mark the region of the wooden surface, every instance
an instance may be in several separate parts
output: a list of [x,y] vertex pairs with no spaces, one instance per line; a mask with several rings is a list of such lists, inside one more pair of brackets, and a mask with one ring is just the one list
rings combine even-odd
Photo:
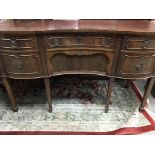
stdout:
[[40,32],[38,33],[45,32],[52,32],[71,31],[80,32],[78,31],[85,32],[94,31],[94,32],[98,31],[107,32],[112,32],[126,34],[134,33],[135,34],[155,34],[155,22],[153,19],[152,21],[148,20],[54,20],[50,19],[52,20],[8,20],[0,22],[0,33],[21,33],[28,32],[33,33]]

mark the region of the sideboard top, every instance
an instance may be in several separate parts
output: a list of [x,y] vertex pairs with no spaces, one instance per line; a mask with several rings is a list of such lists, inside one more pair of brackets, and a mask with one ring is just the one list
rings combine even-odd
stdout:
[[21,20],[17,19],[11,20],[4,20],[0,21],[0,33],[38,33],[57,32],[99,32],[97,31],[104,32],[109,32],[127,34],[151,34],[155,34],[155,20],[95,20],[97,19],[91,20],[52,20],[46,19],[48,20],[38,19],[33,20],[31,19],[25,19]]

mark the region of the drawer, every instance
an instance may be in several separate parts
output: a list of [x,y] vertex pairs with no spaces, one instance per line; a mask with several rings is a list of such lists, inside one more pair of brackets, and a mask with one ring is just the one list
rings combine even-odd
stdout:
[[144,75],[151,75],[155,73],[155,55],[138,55],[126,54],[122,54],[121,52],[119,63],[117,73],[120,75],[118,76],[130,77],[134,77]]
[[123,39],[123,41],[121,49],[124,50],[128,50],[126,51],[131,50],[140,50],[148,52],[146,51],[151,50],[155,50],[155,37],[135,37],[125,36]]
[[0,49],[3,50],[8,50],[6,51],[11,50],[16,51],[21,50],[19,51],[24,50],[29,50],[33,51],[34,50],[38,50],[38,46],[36,37],[34,36],[5,36],[1,35],[0,38]]
[[114,50],[115,44],[115,36],[109,35],[77,35],[60,35],[56,34],[58,35],[48,35],[44,37],[45,46],[47,50],[49,50],[55,48],[72,48],[76,47],[87,48],[103,48],[109,50]]
[[24,76],[28,75],[29,76],[35,76],[41,73],[41,66],[40,57],[39,55],[35,53],[21,54],[21,53],[19,54],[5,53],[4,52],[0,54],[2,62],[2,63],[4,67],[5,72],[9,75],[22,76],[22,75]]

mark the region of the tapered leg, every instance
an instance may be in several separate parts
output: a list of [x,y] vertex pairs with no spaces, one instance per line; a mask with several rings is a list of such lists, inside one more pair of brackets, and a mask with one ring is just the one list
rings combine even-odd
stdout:
[[127,79],[126,82],[124,86],[125,88],[129,88],[129,83]]
[[49,107],[49,111],[51,114],[52,110],[52,102],[51,95],[50,82],[49,78],[44,78],[44,81],[47,95]]
[[108,84],[107,98],[107,99],[105,107],[105,113],[108,113],[109,107],[109,105],[111,101],[112,85],[114,81],[114,78],[112,77],[111,76]]
[[150,94],[152,88],[155,80],[155,78],[150,78],[148,82],[147,86],[145,90],[142,102],[139,108],[139,111],[142,112],[143,111],[146,104],[147,99]]
[[10,101],[11,101],[12,109],[14,112],[18,112],[18,108],[16,104],[15,100],[11,86],[7,78],[6,77],[2,77],[2,80],[5,87],[7,91]]

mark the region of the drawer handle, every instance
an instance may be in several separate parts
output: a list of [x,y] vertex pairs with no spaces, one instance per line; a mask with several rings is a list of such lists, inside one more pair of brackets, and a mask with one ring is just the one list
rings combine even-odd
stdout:
[[143,64],[140,64],[135,66],[137,72],[139,72],[143,70]]
[[80,42],[84,39],[80,36],[77,36],[77,41]]
[[60,44],[60,39],[56,38],[54,38],[53,41],[53,45],[55,46],[59,46]]
[[16,40],[10,40],[11,42],[11,46],[12,48],[16,48],[17,47],[17,43]]
[[83,39],[80,35],[76,37],[77,41],[77,43],[73,44],[69,44],[72,46],[84,46],[83,42],[82,44]]
[[101,45],[109,48],[113,45],[113,39],[109,38],[102,38],[101,41]]
[[23,67],[22,62],[17,62],[17,67],[16,65],[17,69],[22,69],[22,65]]
[[152,41],[148,40],[144,40],[144,42],[142,46],[142,49],[147,49],[148,48],[148,44]]
[[142,45],[142,49],[147,49],[147,44],[143,44],[145,45]]

